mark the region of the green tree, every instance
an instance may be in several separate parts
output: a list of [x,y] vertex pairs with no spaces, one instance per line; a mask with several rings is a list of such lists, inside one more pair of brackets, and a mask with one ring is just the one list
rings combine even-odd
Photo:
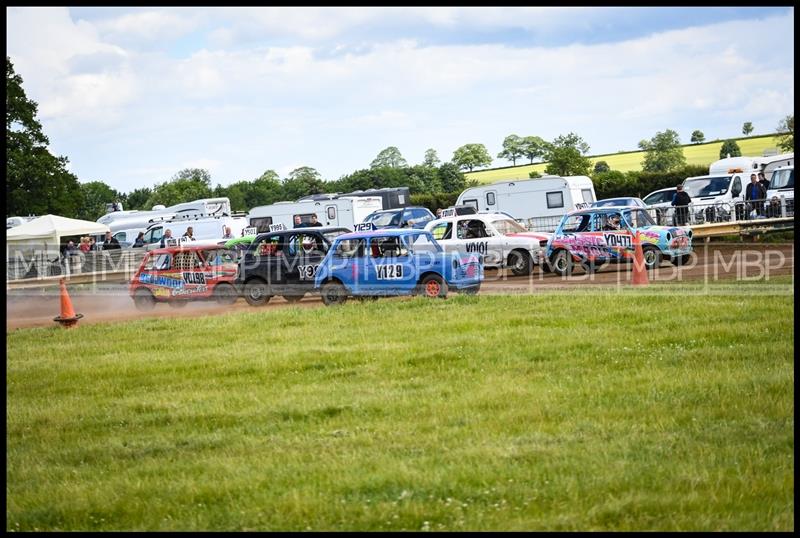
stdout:
[[384,167],[397,168],[403,168],[408,166],[407,162],[402,156],[398,148],[393,146],[390,146],[381,151],[378,155],[372,162],[370,166],[372,168],[380,168]]
[[597,161],[594,166],[594,171],[595,173],[606,172],[610,170],[610,166],[608,165],[606,161],[600,160],[602,161]]
[[794,119],[793,114],[789,114],[785,118],[781,119],[776,130],[780,133],[779,137],[778,148],[785,152],[793,152],[794,148],[793,136],[794,128]]
[[15,73],[11,59],[7,56],[6,130],[7,134],[6,156],[6,216],[55,214],[68,217],[75,217],[82,200],[80,184],[77,177],[65,169],[69,159],[62,156],[54,157],[47,148],[49,141],[42,131],[42,126],[36,118],[38,105],[32,100],[28,99],[22,86],[23,78]]
[[147,201],[152,194],[152,190],[147,187],[142,187],[134,190],[125,196],[124,205],[125,209],[131,210],[135,209],[140,210],[150,210],[152,206],[146,206]]
[[492,159],[486,148],[483,144],[474,144],[466,144],[456,149],[453,156],[452,162],[462,169],[467,168],[470,172],[475,167],[486,166],[492,163]]
[[591,160],[582,155],[589,151],[589,146],[577,135],[573,133],[558,136],[552,143],[547,144],[544,159],[549,163],[545,169],[545,174],[550,174],[563,176],[578,175],[588,175],[591,168]]
[[426,150],[423,162],[423,166],[431,167],[435,167],[441,162],[435,149],[431,148]]
[[545,155],[548,145],[546,141],[537,136],[527,136],[522,139],[521,147],[522,155],[528,158],[530,163],[532,164],[534,159],[543,157]]
[[515,134],[511,134],[504,139],[503,144],[503,150],[496,156],[499,158],[504,158],[507,160],[511,160],[513,165],[516,166],[516,159],[523,156],[523,139]]
[[304,166],[292,171],[284,181],[282,187],[284,197],[288,200],[296,200],[304,196],[321,193],[325,192],[325,185],[318,171],[312,167]]
[[456,164],[451,162],[445,162],[438,169],[440,182],[441,182],[443,192],[450,193],[463,191],[466,185],[466,179],[464,175]]
[[742,155],[740,148],[736,141],[732,139],[728,139],[723,142],[720,151],[720,159],[728,157],[736,157]]
[[120,194],[102,181],[96,181],[80,184],[81,198],[81,203],[76,215],[78,219],[94,221],[107,213],[106,208],[106,203],[112,203],[122,198]]
[[279,176],[275,171],[270,169],[265,171],[260,177],[254,180],[246,196],[245,211],[261,205],[268,205],[284,199],[283,195],[283,191]]
[[646,152],[644,160],[642,162],[642,170],[648,172],[662,172],[674,170],[686,165],[686,161],[680,141],[678,133],[670,129],[663,132],[657,132],[650,141],[644,140],[640,142],[639,147]]
[[703,132],[699,130],[696,130],[692,132],[691,138],[691,142],[694,143],[700,143],[704,142],[705,138]]
[[185,202],[211,197],[212,193],[211,186],[211,178],[209,173],[206,169],[188,168],[180,171],[169,180],[155,185],[152,192],[145,205],[149,207],[159,204],[169,206]]
[[753,127],[752,122],[745,122],[743,125],[742,131],[745,136],[749,135],[753,131]]
[[529,172],[529,178],[534,179],[541,177],[542,177],[542,174],[539,172],[535,170],[533,170]]

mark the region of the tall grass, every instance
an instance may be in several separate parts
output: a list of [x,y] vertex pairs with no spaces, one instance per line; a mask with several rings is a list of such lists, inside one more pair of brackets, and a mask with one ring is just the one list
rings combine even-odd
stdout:
[[564,292],[519,296],[455,296],[443,301],[400,299],[349,303],[340,308],[256,310],[198,319],[148,319],[122,324],[22,330],[7,334],[7,530],[792,530],[794,526],[793,295],[789,278],[781,294],[761,295],[758,283],[741,283],[750,293],[716,294],[685,284],[684,294],[673,285],[619,291]]
[[[532,164],[513,167],[484,170],[465,173],[467,180],[476,179],[481,183],[491,183],[499,181],[518,179],[528,179],[530,171],[536,171],[544,175],[547,163]],[[645,152],[639,151],[591,156],[592,166],[598,161],[605,161],[611,169],[623,172],[635,170],[641,170]],[[719,154],[723,141],[718,141],[699,144],[684,145],[683,150],[687,165],[708,165],[720,158]],[[765,149],[777,147],[778,137],[768,136],[736,139],[743,155],[750,156],[760,156]]]

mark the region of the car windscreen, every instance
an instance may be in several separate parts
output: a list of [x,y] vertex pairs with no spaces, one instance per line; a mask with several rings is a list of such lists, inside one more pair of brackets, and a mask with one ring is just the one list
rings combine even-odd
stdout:
[[769,189],[794,188],[794,169],[785,169],[783,170],[778,170],[773,173]]
[[691,198],[709,196],[714,196],[726,193],[729,187],[730,181],[732,176],[721,176],[716,177],[689,179],[685,180],[683,184],[684,190]]
[[499,219],[492,221],[492,224],[497,230],[500,234],[505,235],[513,233],[520,233],[528,231],[524,227],[515,221],[510,219]]
[[364,222],[370,222],[377,226],[395,226],[399,225],[402,212],[383,212],[381,213],[375,213],[366,218]]
[[649,226],[653,226],[656,224],[647,211],[642,209],[637,209],[623,212],[623,216],[629,225],[634,228],[639,228]]
[[333,240],[337,237],[343,234],[348,233],[349,233],[349,231],[345,229],[340,229],[342,230],[334,230],[323,233],[323,236],[327,239],[329,243],[333,243]]

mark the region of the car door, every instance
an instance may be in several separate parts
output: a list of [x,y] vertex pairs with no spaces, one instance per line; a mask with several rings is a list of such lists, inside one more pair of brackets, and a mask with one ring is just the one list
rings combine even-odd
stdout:
[[[502,246],[498,242],[490,240],[489,233],[484,222],[480,219],[470,218],[473,217],[469,215],[456,220],[455,233],[457,243],[461,252],[471,253],[481,256],[485,265],[494,266],[500,266],[504,260]],[[489,248],[491,243],[494,248]]]
[[284,292],[291,295],[301,295],[310,291],[313,287],[314,281],[319,265],[324,257],[326,252],[324,240],[319,234],[308,232],[298,232],[286,236],[286,245],[284,259],[285,288]]
[[377,294],[393,295],[409,293],[416,284],[416,275],[409,250],[401,237],[394,235],[374,236],[368,238],[367,250],[366,271],[364,277],[365,289]]

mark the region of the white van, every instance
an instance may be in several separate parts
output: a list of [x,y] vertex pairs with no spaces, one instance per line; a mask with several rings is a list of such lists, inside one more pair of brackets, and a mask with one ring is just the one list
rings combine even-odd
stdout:
[[775,169],[771,175],[769,188],[767,191],[767,217],[784,217],[793,216],[794,210],[794,168],[792,164],[791,166],[782,166]]
[[302,224],[306,225],[311,222],[311,216],[316,215],[318,222],[323,226],[343,227],[353,229],[354,225],[363,221],[365,217],[378,210],[382,210],[382,199],[378,197],[340,197],[336,198],[332,197],[313,200],[302,200],[295,202],[285,201],[263,206],[252,208],[248,214],[250,226],[256,227],[259,233],[269,231],[269,225],[282,224],[288,229],[294,228],[294,216],[300,216]]
[[[716,161],[710,165],[708,175],[685,178],[683,185],[684,189],[692,199],[693,213],[693,224],[711,221],[729,221],[734,207],[743,207],[746,186],[750,181],[750,175],[763,172],[768,179],[774,169],[780,166],[793,166],[793,152],[779,155],[758,157],[730,157]],[[744,218],[743,214],[736,218]]]
[[193,235],[196,240],[222,240],[226,226],[230,227],[234,238],[241,236],[244,228],[248,226],[247,219],[243,217],[214,217],[210,218],[170,220],[151,224],[145,231],[144,240],[146,249],[151,250],[160,247],[160,243],[166,229],[170,230],[173,238],[182,237],[189,227],[193,227]]
[[545,231],[553,231],[558,224],[560,217],[572,210],[586,207],[597,199],[591,178],[584,176],[571,176],[565,177],[549,175],[538,178],[499,182],[465,189],[459,196],[455,205],[465,205],[472,206],[479,212],[504,213],[521,222],[530,229]]

